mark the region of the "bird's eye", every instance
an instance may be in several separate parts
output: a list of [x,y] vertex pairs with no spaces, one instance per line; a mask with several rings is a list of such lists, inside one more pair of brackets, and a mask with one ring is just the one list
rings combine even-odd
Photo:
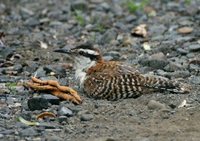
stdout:
[[82,55],[85,53],[83,51],[79,51],[79,54]]

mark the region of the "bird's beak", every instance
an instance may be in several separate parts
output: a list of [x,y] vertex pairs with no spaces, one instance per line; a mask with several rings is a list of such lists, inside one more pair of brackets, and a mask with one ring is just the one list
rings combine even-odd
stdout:
[[71,50],[66,48],[60,48],[62,49],[57,49],[53,51],[55,52],[68,54],[71,54]]

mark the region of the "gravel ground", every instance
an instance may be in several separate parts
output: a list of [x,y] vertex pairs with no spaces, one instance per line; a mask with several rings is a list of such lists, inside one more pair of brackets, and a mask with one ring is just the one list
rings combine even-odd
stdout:
[[[16,1],[6,0],[0,0],[0,30],[1,34],[0,47],[0,140],[43,141],[121,141],[200,141],[200,135],[200,70],[200,0],[152,0],[149,2],[145,0],[132,2],[129,0],[73,0],[48,0],[44,1],[32,0],[20,0]],[[192,91],[188,94],[172,94],[168,92],[156,93],[145,95],[135,99],[125,99],[116,101],[96,100],[89,98],[80,91],[79,93],[84,100],[83,104],[79,105],[75,105],[67,101],[61,101],[48,93],[41,93],[35,92],[22,86],[23,82],[30,80],[30,76],[36,75],[42,79],[49,79],[58,80],[61,84],[70,86],[78,91],[79,89],[73,78],[74,71],[68,57],[52,51],[57,48],[74,46],[85,41],[89,41],[95,44],[102,52],[105,59],[121,61],[136,67],[143,73],[153,74],[181,81],[192,85]],[[137,26],[143,24],[147,24],[147,37],[138,37],[132,34],[132,30]],[[37,121],[36,116],[45,111],[56,113],[56,118],[48,118]],[[23,117],[27,121],[39,122],[40,124],[36,126],[31,126],[19,121],[19,117]]]

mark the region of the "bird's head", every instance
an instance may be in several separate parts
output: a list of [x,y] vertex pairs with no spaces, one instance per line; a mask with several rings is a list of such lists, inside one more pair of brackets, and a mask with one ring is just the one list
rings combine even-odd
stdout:
[[60,49],[55,50],[55,52],[65,53],[69,55],[72,60],[76,64],[74,64],[76,69],[86,70],[95,64],[100,61],[102,61],[102,57],[99,50],[96,47],[95,49],[91,43],[85,43],[71,49],[62,48]]

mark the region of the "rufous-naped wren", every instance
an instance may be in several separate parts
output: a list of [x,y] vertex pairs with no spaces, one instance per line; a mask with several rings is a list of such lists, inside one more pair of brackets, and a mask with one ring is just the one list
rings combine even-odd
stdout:
[[105,61],[100,53],[99,49],[95,48],[90,44],[83,44],[71,49],[66,49],[62,48],[54,51],[56,52],[67,53],[71,57],[74,62],[75,70],[75,76],[80,86],[89,97],[100,99],[116,100],[122,98],[135,98],[143,94],[146,94],[152,92],[164,90],[176,93],[186,93],[190,91],[190,86],[186,84],[180,82],[174,81],[159,77],[155,76],[149,76],[141,73],[135,68],[116,61]]

